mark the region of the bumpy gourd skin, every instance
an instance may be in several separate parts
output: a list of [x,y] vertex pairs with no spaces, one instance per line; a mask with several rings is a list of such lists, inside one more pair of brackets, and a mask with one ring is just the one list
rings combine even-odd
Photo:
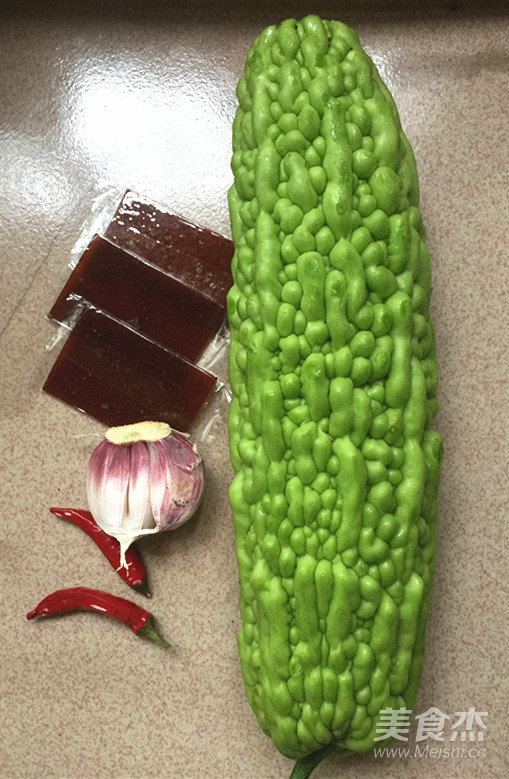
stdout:
[[247,695],[261,726],[284,755],[298,759],[332,742],[352,750],[371,750],[381,709],[412,708],[422,669],[425,631],[435,555],[438,486],[442,445],[440,436],[429,428],[436,411],[437,372],[434,335],[429,316],[430,263],[420,211],[417,175],[412,150],[401,129],[394,102],[352,29],[311,16],[267,28],[252,45],[237,92],[239,103],[233,130],[233,186],[228,194],[234,243],[233,285],[228,298],[231,332],[230,375],[233,398],[229,420],[231,458],[235,473],[230,492],[237,544],[242,628],[237,641]]

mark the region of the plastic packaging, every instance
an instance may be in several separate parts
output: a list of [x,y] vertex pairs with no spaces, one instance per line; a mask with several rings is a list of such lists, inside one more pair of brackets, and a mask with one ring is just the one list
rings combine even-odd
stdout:
[[172,427],[202,439],[213,435],[215,423],[225,423],[230,399],[227,368],[229,333],[226,318],[226,295],[231,277],[232,242],[227,238],[190,222],[167,208],[127,189],[123,194],[108,191],[95,200],[71,253],[69,266],[71,273],[48,313],[58,328],[48,348],[51,353],[59,352],[44,384],[45,391],[109,426],[151,419],[168,422]]

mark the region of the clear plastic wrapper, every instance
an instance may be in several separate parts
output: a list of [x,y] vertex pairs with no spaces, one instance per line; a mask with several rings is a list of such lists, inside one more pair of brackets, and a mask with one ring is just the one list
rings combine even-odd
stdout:
[[159,417],[176,428],[200,438],[213,436],[215,424],[225,424],[230,400],[227,369],[229,334],[226,318],[226,295],[231,277],[232,242],[227,238],[191,222],[147,198],[128,190],[123,193],[108,191],[95,200],[71,253],[69,267],[71,272],[62,289],[56,291],[55,300],[47,316],[59,325],[48,350],[57,356],[44,385],[45,391],[110,426]]

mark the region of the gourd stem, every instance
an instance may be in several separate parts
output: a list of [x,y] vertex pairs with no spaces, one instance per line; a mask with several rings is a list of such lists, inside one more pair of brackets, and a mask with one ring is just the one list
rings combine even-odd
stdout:
[[290,779],[307,779],[318,765],[323,760],[331,753],[337,751],[344,751],[339,749],[334,744],[330,744],[305,757],[297,760],[291,774]]

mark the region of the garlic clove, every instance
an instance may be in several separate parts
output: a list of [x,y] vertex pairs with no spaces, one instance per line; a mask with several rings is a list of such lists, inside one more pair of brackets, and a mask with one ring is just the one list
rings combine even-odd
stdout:
[[122,524],[122,529],[128,532],[136,532],[142,530],[156,530],[150,504],[150,459],[151,461],[149,446],[144,442],[139,441],[128,447],[130,458],[130,470],[125,509]]
[[130,453],[128,449],[117,448],[113,449],[111,444],[105,439],[96,448],[90,457],[87,474],[87,495],[90,511],[103,530],[111,535],[115,536],[115,531],[122,526],[130,477],[131,463]]
[[151,451],[152,458],[151,503],[154,519],[161,530],[177,527],[191,517],[198,507],[203,489],[203,466],[199,457],[190,441],[182,435],[176,433],[152,445]]
[[154,521],[158,529],[161,529],[163,524],[171,509],[171,494],[172,478],[171,467],[167,455],[165,446],[160,441],[154,443],[150,450],[151,462],[150,467],[151,479],[150,502],[151,509]]

